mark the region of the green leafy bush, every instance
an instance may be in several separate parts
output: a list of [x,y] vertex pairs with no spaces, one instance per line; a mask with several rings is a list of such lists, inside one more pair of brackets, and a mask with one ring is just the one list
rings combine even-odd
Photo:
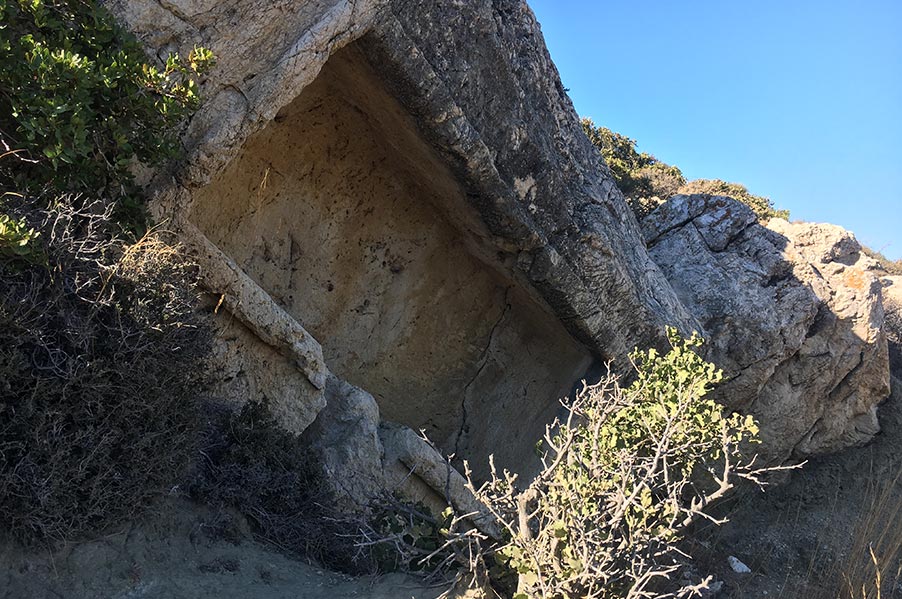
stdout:
[[198,47],[184,60],[171,54],[162,70],[150,65],[135,38],[118,26],[110,14],[93,0],[0,0],[0,80],[4,81],[0,99],[0,181],[9,190],[36,195],[48,188],[61,192],[105,197],[117,202],[123,220],[139,220],[140,197],[134,185],[131,167],[136,161],[157,165],[177,155],[179,147],[176,125],[198,106],[196,76],[211,64],[211,52]]
[[[652,350],[632,354],[637,379],[624,389],[611,374],[596,385],[583,388],[569,408],[568,418],[549,427],[541,447],[544,454],[542,472],[521,492],[512,474],[496,475],[476,492],[507,531],[507,540],[484,547],[481,555],[502,563],[518,576],[514,598],[572,599],[689,597],[706,586],[707,580],[688,582],[680,576],[688,561],[677,545],[687,528],[700,519],[718,522],[709,512],[711,505],[726,495],[739,479],[758,480],[767,469],[755,469],[741,449],[756,441],[758,430],[752,417],[727,413],[706,395],[723,374],[695,352],[702,341],[696,336],[684,341],[670,329],[671,350],[664,355]],[[484,561],[481,566],[471,559],[471,569],[491,571]]]
[[679,168],[661,162],[649,154],[636,152],[636,141],[606,128],[596,126],[591,119],[585,118],[580,121],[584,131],[592,143],[599,151],[604,161],[610,169],[619,188],[636,214],[641,219],[659,204],[675,194],[686,181]]
[[5,214],[0,213],[0,259],[13,266],[18,263],[31,264],[38,264],[44,261],[43,253],[37,247],[35,242],[38,234],[33,228],[29,228],[22,219],[17,219]]

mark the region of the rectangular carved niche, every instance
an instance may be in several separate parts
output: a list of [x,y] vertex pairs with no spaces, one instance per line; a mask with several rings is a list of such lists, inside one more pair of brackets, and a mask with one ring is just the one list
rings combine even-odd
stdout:
[[221,176],[197,193],[191,220],[321,342],[330,370],[375,395],[384,417],[424,431],[447,451],[472,460],[479,473],[488,454],[494,452],[500,465],[522,465],[559,406],[557,401],[585,371],[592,360],[586,350],[571,338],[559,321],[485,253],[460,186],[434,152],[422,140],[412,119],[387,91],[352,44],[329,59],[319,76],[263,130],[251,138]]

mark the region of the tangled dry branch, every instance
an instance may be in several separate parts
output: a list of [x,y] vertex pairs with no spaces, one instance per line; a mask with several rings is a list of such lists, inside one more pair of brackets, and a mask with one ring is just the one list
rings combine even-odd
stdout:
[[153,496],[175,484],[194,450],[198,397],[205,390],[205,362],[210,340],[202,317],[195,309],[194,267],[158,232],[127,248],[117,237],[108,204],[64,196],[52,202],[19,202],[16,215],[36,231],[34,253],[42,257],[40,264],[0,263],[0,392],[0,522],[18,538],[27,541],[61,539],[99,528],[141,509]]
[[[681,550],[681,540],[689,528],[701,519],[721,524],[709,508],[729,493],[740,480],[763,486],[765,475],[779,468],[758,467],[746,450],[756,440],[757,428],[751,417],[723,413],[722,408],[704,395],[723,375],[692,350],[702,342],[696,336],[684,341],[671,331],[672,350],[664,356],[652,350],[632,354],[638,379],[626,388],[610,373],[595,385],[586,385],[567,406],[567,417],[548,426],[542,442],[543,466],[537,477],[522,486],[517,475],[491,467],[491,479],[477,486],[467,471],[471,491],[484,503],[505,533],[501,540],[487,537],[468,523],[468,515],[446,512],[437,530],[442,539],[428,555],[415,555],[422,565],[443,555],[440,566],[457,568],[457,581],[472,586],[491,586],[498,595],[518,599],[680,599],[701,595],[711,580],[691,573],[689,556]],[[404,551],[410,541],[408,526],[392,537],[396,550]]]

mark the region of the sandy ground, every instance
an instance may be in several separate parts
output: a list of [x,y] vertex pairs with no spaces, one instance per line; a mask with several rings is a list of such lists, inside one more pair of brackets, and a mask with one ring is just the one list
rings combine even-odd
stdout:
[[10,546],[0,547],[0,599],[240,599],[435,599],[444,588],[431,587],[421,580],[397,575],[374,578],[351,578],[296,561],[254,542],[245,534],[222,535],[205,529],[209,516],[187,502],[169,501],[142,523],[93,541],[75,544],[53,553],[30,555]]
[[[764,597],[791,599],[853,599],[844,587],[847,575],[857,588],[862,584],[873,586],[874,574],[867,547],[873,543],[883,569],[883,599],[902,598],[898,575],[899,557],[892,544],[902,541],[902,450],[902,381],[894,379],[894,394],[881,410],[882,435],[870,445],[810,462],[783,484],[772,486],[765,492],[747,493],[725,506],[731,522],[719,529],[711,528],[700,535],[707,547],[700,548],[703,566],[725,584],[717,597],[725,599],[758,599]],[[735,556],[753,571],[749,574],[736,574],[727,564],[727,556]],[[863,599],[859,592],[854,599]]]

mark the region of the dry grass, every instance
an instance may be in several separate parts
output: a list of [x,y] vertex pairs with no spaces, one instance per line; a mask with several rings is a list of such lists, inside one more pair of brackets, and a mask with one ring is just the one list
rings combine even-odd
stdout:
[[[896,460],[891,474],[876,473],[868,477],[868,484],[859,520],[854,533],[852,546],[842,565],[835,599],[880,599],[892,597],[902,597],[902,461]],[[886,328],[890,349],[891,369],[896,377],[902,370],[902,307],[891,302],[886,302]],[[878,252],[864,248],[865,253],[874,258],[886,273],[898,276],[902,275],[902,260],[892,261]],[[889,401],[899,401],[896,395]]]
[[229,507],[240,513],[250,522],[256,539],[292,556],[312,560],[334,570],[352,574],[370,574],[374,567],[368,552],[362,552],[355,544],[361,524],[352,517],[341,514],[334,508],[334,502],[322,484],[320,471],[297,436],[280,428],[265,404],[249,403],[235,413],[212,405],[207,409],[213,414],[202,445],[202,458],[188,483],[189,494],[197,501],[216,508]]
[[862,246],[862,251],[877,262],[880,269],[889,275],[898,276],[902,276],[902,259],[898,260],[892,260],[888,258],[882,253],[880,251],[874,250],[866,246]]
[[899,468],[891,480],[875,480],[869,486],[860,518],[854,533],[852,546],[840,568],[835,599],[877,599],[899,596],[895,589],[900,579],[900,560],[902,556],[902,482],[902,468]]

